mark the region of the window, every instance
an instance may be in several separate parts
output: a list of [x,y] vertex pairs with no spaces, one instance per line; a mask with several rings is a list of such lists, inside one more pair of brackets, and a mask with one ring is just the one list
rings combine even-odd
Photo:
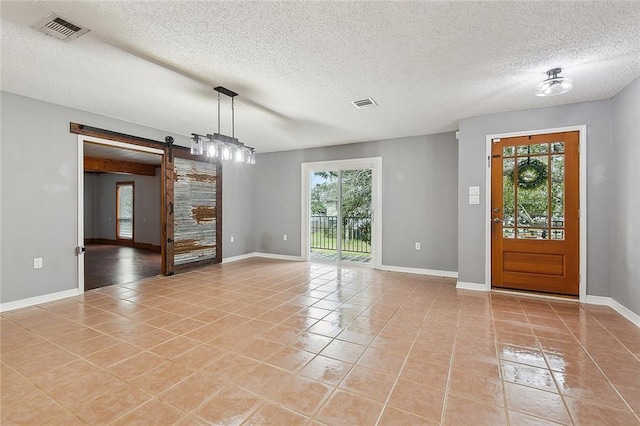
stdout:
[[116,185],[116,239],[122,239],[133,240],[134,199],[134,182],[118,182]]

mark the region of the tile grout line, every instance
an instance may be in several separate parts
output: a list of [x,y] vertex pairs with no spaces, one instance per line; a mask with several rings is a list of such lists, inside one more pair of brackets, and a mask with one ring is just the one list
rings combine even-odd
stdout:
[[[497,333],[494,337],[494,346],[496,353],[496,357],[498,365],[498,375],[500,386],[502,390],[503,394],[502,396],[507,426],[511,425],[511,421],[509,413],[510,412],[510,408],[508,404],[506,387],[504,381],[502,366],[498,344],[498,338]],[[495,324],[496,318],[495,320],[491,291],[488,297],[490,309],[491,322],[495,334],[496,329]]]
[[[363,357],[366,352],[370,347],[371,342],[365,347],[365,349],[359,357],[353,362],[351,366],[336,385],[335,385],[333,390],[326,396],[322,404],[319,405],[310,420],[318,421],[316,418],[317,415],[321,410],[326,402],[330,400],[333,395],[337,393],[340,389],[339,387],[344,381],[351,372],[355,368],[358,361]],[[376,338],[380,333],[387,325],[396,314],[398,311],[399,307],[394,310],[394,312],[385,323],[384,327],[376,334]],[[381,299],[384,293],[373,300],[367,307],[363,312],[370,308],[372,304]],[[337,337],[340,333],[337,334],[325,347],[327,346],[337,339]],[[383,403],[383,408],[381,411],[380,416],[384,412],[385,406]],[[360,317],[363,314],[361,313],[356,319]],[[372,286],[370,284],[367,288]],[[321,354],[318,352],[317,356]],[[339,360],[339,361],[346,362],[346,361]],[[372,341],[375,340],[375,337]]]
[[[150,348],[144,348],[133,344],[138,352],[116,363],[104,368],[92,363],[87,357],[97,352],[104,351],[121,343],[132,344],[128,337],[126,341],[122,337],[128,335],[115,329],[116,335],[98,330],[104,327],[93,328],[100,325],[114,320],[113,318],[89,326],[81,320],[85,317],[73,313],[76,311],[76,306],[65,307],[64,304],[52,302],[50,307],[46,305],[34,307],[37,311],[33,313],[34,317],[28,315],[25,316],[2,315],[2,319],[8,321],[7,324],[14,324],[18,328],[16,338],[19,338],[23,332],[30,333],[53,345],[52,348],[56,347],[69,354],[74,355],[74,360],[81,360],[97,367],[97,372],[103,372],[118,379],[123,383],[130,385],[131,380],[121,379],[107,369],[119,364],[126,364],[132,358],[142,353],[152,353],[150,350],[178,337],[185,337],[185,333],[173,333],[164,326],[153,326],[137,318],[146,318],[154,312],[149,312],[145,315],[142,312],[154,309],[162,313],[156,316],[158,317],[181,308],[179,304],[202,306],[205,311],[217,309],[191,302],[196,300],[196,296],[205,295],[209,288],[220,288],[228,298],[221,298],[222,305],[231,305],[235,303],[252,306],[259,302],[247,303],[238,296],[243,294],[250,296],[247,300],[256,300],[250,297],[260,297],[280,302],[277,306],[272,307],[269,311],[278,312],[280,308],[285,307],[284,312],[288,314],[285,318],[276,323],[267,320],[271,327],[269,329],[280,327],[286,321],[313,305],[307,305],[303,298],[305,294],[316,289],[320,292],[320,295],[337,283],[335,279],[320,283],[310,284],[312,279],[309,278],[308,268],[306,273],[299,268],[286,268],[277,270],[280,272],[276,275],[279,281],[275,280],[253,281],[264,272],[268,273],[268,269],[263,266],[245,274],[235,268],[233,271],[236,275],[229,275],[223,279],[221,275],[208,276],[209,271],[193,274],[179,282],[164,280],[147,287],[146,282],[144,287],[137,287],[132,284],[122,285],[121,292],[116,289],[99,293],[95,293],[100,295],[91,301],[81,301],[73,298],[74,303],[85,307],[85,311],[94,313],[86,317],[89,318],[95,316],[97,320],[99,315],[107,313],[137,324],[144,324],[149,326],[149,333],[156,330],[166,331],[175,336]],[[440,281],[436,294],[431,296],[430,304],[426,311],[414,309],[415,305],[408,303],[415,296],[421,297],[418,290],[423,283],[410,280],[409,282],[404,281],[406,274],[402,274],[400,277],[392,277],[394,279],[384,283],[384,279],[378,279],[374,273],[361,276],[356,273],[343,277],[342,285],[344,289],[348,287],[354,290],[361,289],[352,295],[350,290],[346,296],[350,298],[343,301],[339,299],[344,296],[331,296],[337,294],[338,290],[328,293],[316,301],[327,300],[332,302],[342,302],[329,313],[339,313],[341,307],[345,313],[349,308],[343,306],[349,304],[349,301],[358,295],[368,291],[378,293],[378,290],[384,288],[383,294],[377,294],[376,298],[369,302],[366,306],[350,304],[352,309],[354,306],[365,308],[354,317],[334,337],[330,337],[329,343],[343,340],[338,338],[340,333],[352,326],[359,328],[354,323],[358,318],[364,318],[363,312],[367,310],[376,302],[383,299],[386,294],[390,297],[383,300],[394,304],[398,303],[383,325],[366,345],[362,344],[364,351],[355,360],[336,385],[329,385],[333,388],[320,401],[314,411],[312,419],[322,410],[328,400],[333,397],[340,388],[338,387],[346,382],[347,378],[353,371],[357,364],[372,347],[373,343],[385,329],[395,330],[395,327],[389,328],[394,318],[406,318],[411,323],[415,322],[410,318],[414,313],[422,313],[422,319],[417,327],[418,329],[411,341],[397,374],[383,404],[375,424],[381,423],[383,417],[389,407],[388,404],[400,380],[403,371],[407,368],[411,352],[418,342],[422,328],[429,318],[429,314],[436,306],[438,295],[443,294],[446,300],[451,294],[448,288]],[[546,356],[552,353],[545,352],[540,339],[558,339],[563,336],[558,333],[549,333],[555,328],[550,322],[545,323],[542,318],[547,318],[542,310],[536,310],[534,305],[526,305],[526,308],[531,308],[531,315],[527,314],[528,310],[523,310],[520,298],[514,298],[523,313],[524,319],[531,329],[530,330],[538,347],[536,349],[542,352],[547,372],[549,371],[571,422],[575,424],[574,414],[569,410],[568,399],[562,394],[558,380],[551,369],[552,361]],[[93,330],[105,336],[115,339],[118,343],[93,352],[89,354],[79,355],[67,348],[71,343],[61,338],[64,337],[60,330],[72,329],[67,322],[80,325],[82,328],[77,328],[80,336],[82,334],[82,329]],[[447,401],[450,392],[455,349],[464,347],[464,333],[462,333],[469,318],[463,312],[475,307],[475,300],[463,296],[467,295],[463,291],[462,294],[456,297],[462,297],[459,304],[453,305],[450,313],[453,314],[453,309],[457,308],[455,335],[451,343],[452,356],[450,357],[440,421],[446,421]],[[632,357],[639,358],[619,339],[625,339],[626,342],[634,334],[626,332],[626,329],[621,326],[616,328],[616,318],[607,316],[605,312],[587,310],[581,307],[587,318],[589,319],[588,324],[583,320],[578,325],[582,324],[589,335],[590,348],[591,342],[590,332],[595,324],[596,332],[601,329],[623,346],[618,350],[621,352],[623,347]],[[604,360],[603,364],[596,362],[592,354],[577,337],[581,330],[567,324],[574,324],[570,321],[570,313],[562,314],[561,306],[553,301],[547,301],[544,306],[549,307],[554,313],[555,318],[559,318],[568,335],[572,336],[588,358],[595,366],[594,372],[598,371],[606,378],[607,383],[614,388],[617,396],[620,397],[628,410],[620,410],[630,413],[638,419],[638,413],[634,412],[630,405],[618,390],[616,385],[613,385],[609,377],[603,371],[603,366],[608,367],[611,364]],[[184,419],[194,414],[202,405],[205,405],[220,392],[208,396],[206,400],[185,415],[185,412],[168,403],[165,403],[158,397],[199,372],[202,368],[197,369],[186,368],[189,370],[189,374],[156,396],[144,390],[140,390],[151,398],[125,412],[120,413],[107,422],[117,421],[125,416],[152,401],[157,401],[176,409]],[[14,371],[17,376],[33,386],[33,388],[43,393],[61,407],[60,414],[57,411],[54,412],[56,416],[66,416],[68,413],[76,418],[80,418],[50,395],[50,394],[14,367],[2,361],[3,368]],[[498,363],[499,381],[503,391],[503,401],[507,424],[511,423],[505,386],[506,383],[501,366],[498,338],[495,334],[493,335],[493,345],[496,352]],[[65,323],[58,331],[54,330],[50,334],[46,331],[50,328],[45,324],[45,331],[35,331],[44,327],[37,323],[36,318],[40,311],[46,313],[45,318],[62,318]],[[288,411],[300,413],[292,408],[271,399],[272,396],[266,398],[256,394],[261,403],[247,417],[248,419],[268,404],[271,403]],[[117,302],[122,300],[143,308],[139,316],[123,305],[123,310],[106,310],[117,305]],[[254,321],[263,321],[248,314],[249,311],[244,312],[246,315],[224,310],[225,316],[231,316],[232,319],[241,317],[246,319],[247,324]],[[268,365],[287,372],[294,377],[304,377],[299,375],[303,367],[296,370],[286,370],[285,368],[271,365],[266,362],[266,359],[256,361],[260,365]],[[274,294],[267,293],[261,296],[257,296],[258,290],[264,281],[267,287],[279,292]],[[346,392],[367,400],[377,401],[357,391],[343,389]],[[333,274],[335,271],[317,271],[322,273],[311,272],[315,278]],[[145,302],[162,297],[162,305],[154,307],[155,303],[146,306]],[[290,328],[295,330],[298,336],[306,332],[307,329],[300,331],[294,321],[287,324],[292,326]],[[490,303],[491,323],[495,331],[496,317],[494,315],[493,305]],[[359,339],[357,335],[345,335],[344,338],[351,338],[352,340],[345,340],[350,343],[361,344],[353,339]],[[27,366],[21,370],[37,379],[35,375],[29,372],[37,370]],[[190,282],[197,281],[196,291],[189,291],[187,288]],[[46,370],[47,373],[50,369],[63,368],[74,361],[70,361],[63,365],[54,365]],[[134,298],[136,290],[145,301],[128,300],[127,298]],[[237,382],[237,378],[228,382],[222,382],[223,389]],[[231,279],[242,287],[234,290],[233,285],[225,283]],[[264,338],[266,331],[261,331],[250,339]],[[314,355],[309,361],[310,362],[321,354],[324,347],[314,352]],[[362,367],[377,372],[387,374],[385,371],[370,367]],[[163,357],[163,364],[175,362],[173,359]],[[288,308],[294,306],[298,308],[295,312],[288,312]],[[198,344],[196,347],[210,343],[197,340]],[[413,411],[408,411],[404,409],[397,410],[414,415]],[[155,297],[154,288],[161,291]],[[307,285],[308,292],[300,293]],[[173,323],[194,317],[186,316],[184,318]],[[360,285],[369,283],[365,288],[360,288]],[[161,308],[166,304],[170,311]],[[299,279],[306,276],[306,281],[303,282]],[[22,350],[22,342],[16,351]],[[524,414],[539,418],[539,415]],[[402,296],[401,302],[396,302],[400,298],[395,296]],[[404,335],[404,330],[399,330],[401,335]],[[419,384],[429,386],[429,384],[420,382]],[[180,284],[175,288],[172,287],[173,284]],[[282,346],[289,347],[290,342]],[[522,385],[536,389],[534,386]],[[232,306],[227,306],[226,309],[232,309]],[[595,346],[592,349],[602,350]],[[113,327],[106,327],[113,331]],[[168,306],[173,303],[177,304],[173,306]],[[40,382],[47,387],[45,382]],[[227,330],[230,334],[233,330]],[[135,377],[141,377],[144,373]],[[306,418],[310,416],[302,414]],[[402,345],[407,344],[399,341]],[[22,324],[29,325],[28,328]],[[331,300],[337,297],[338,300]],[[197,417],[200,420],[205,418]],[[270,298],[281,295],[273,299]],[[411,326],[412,329],[417,326]],[[396,353],[391,350],[390,353]],[[83,401],[82,404],[88,403]],[[491,302],[491,297],[488,299]]]
[[[388,404],[399,381],[403,371],[408,361],[411,352],[418,338],[419,331],[414,338],[411,345],[408,350],[395,380],[383,404],[383,408],[378,417],[375,424],[377,426],[381,420],[388,406]],[[429,311],[440,289],[440,285],[437,291],[428,308],[421,322],[421,327],[426,320]],[[415,291],[415,287],[409,295],[403,301],[403,303],[408,299],[410,294]]]
[[[532,326],[537,324],[532,324],[529,320],[529,316],[523,308],[525,314],[525,318],[532,329],[533,334],[540,351],[542,353],[546,368],[549,372],[559,396],[566,411],[572,425],[576,424],[574,417],[566,401],[565,397],[562,393],[559,386],[553,370],[550,365],[539,339],[539,337]],[[548,301],[544,301],[560,320],[575,339],[575,337],[564,321],[553,307]],[[532,415],[531,413],[527,413],[528,415]],[[527,386],[536,389],[535,387]],[[550,392],[548,391],[543,389],[543,391]]]
[[[564,319],[560,318],[563,323],[580,346],[589,357],[599,371],[606,379],[608,384],[612,387],[614,391],[620,398],[640,423],[640,414],[635,412],[633,409],[611,381],[608,375],[603,370],[600,365],[593,357],[589,351],[575,335],[573,331],[567,326]],[[554,381],[558,387],[560,394],[572,421],[576,424],[575,420],[573,418],[573,414],[569,408],[564,396],[560,391],[555,375],[552,374]],[[595,317],[594,320],[601,326],[616,340],[628,350],[624,344],[617,339],[615,335]],[[585,312],[588,317],[591,316],[588,312]],[[553,306],[550,307],[556,312]],[[581,309],[585,309],[582,306]]]

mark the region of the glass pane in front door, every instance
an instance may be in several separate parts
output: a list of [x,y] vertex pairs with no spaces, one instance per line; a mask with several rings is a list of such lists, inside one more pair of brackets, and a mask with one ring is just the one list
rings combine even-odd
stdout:
[[503,238],[547,240],[552,239],[563,240],[564,212],[564,158],[562,142],[543,143],[504,147],[502,156],[503,182],[503,201],[502,205],[503,219]]

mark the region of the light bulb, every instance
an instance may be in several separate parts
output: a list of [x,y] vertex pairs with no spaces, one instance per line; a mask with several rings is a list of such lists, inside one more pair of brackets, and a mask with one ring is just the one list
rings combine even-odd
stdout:
[[192,134],[191,150],[190,151],[192,155],[202,155],[203,153],[203,143],[200,136],[196,134]]
[[237,147],[235,150],[235,152],[234,159],[236,163],[242,163],[244,158],[244,152],[242,148],[241,147]]
[[232,155],[231,150],[231,148],[226,144],[224,144],[222,148],[222,159],[226,161],[226,160],[230,160]]
[[207,156],[210,158],[217,158],[219,154],[218,144],[214,141],[210,140],[207,144]]

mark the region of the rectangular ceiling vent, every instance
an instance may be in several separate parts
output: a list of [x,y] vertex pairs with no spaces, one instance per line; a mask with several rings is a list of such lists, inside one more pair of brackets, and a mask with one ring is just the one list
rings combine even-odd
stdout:
[[360,109],[369,108],[367,107],[377,106],[377,103],[370,97],[358,100],[356,100],[351,102],[356,108]]
[[75,39],[88,32],[89,28],[83,28],[73,23],[68,21],[53,13],[52,13],[34,25],[33,28],[48,35],[64,41],[69,41]]

